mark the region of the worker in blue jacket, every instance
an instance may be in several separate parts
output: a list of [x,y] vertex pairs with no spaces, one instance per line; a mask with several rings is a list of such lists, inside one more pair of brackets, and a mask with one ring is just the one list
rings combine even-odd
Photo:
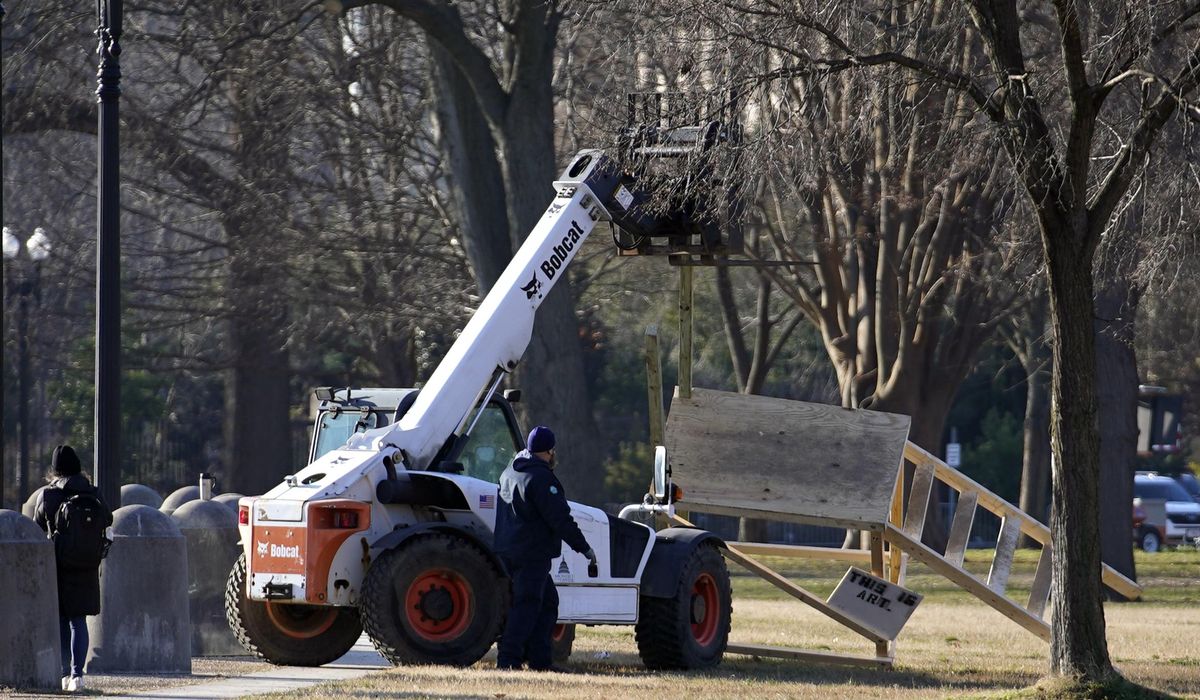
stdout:
[[561,554],[563,541],[596,564],[596,556],[572,517],[562,484],[553,472],[556,464],[555,437],[549,427],[537,426],[528,435],[527,449],[517,454],[500,477],[495,533],[495,547],[512,582],[512,603],[499,645],[497,667],[503,669],[517,669],[526,661],[533,670],[552,670],[552,633],[558,618],[558,596],[550,574],[550,561]]

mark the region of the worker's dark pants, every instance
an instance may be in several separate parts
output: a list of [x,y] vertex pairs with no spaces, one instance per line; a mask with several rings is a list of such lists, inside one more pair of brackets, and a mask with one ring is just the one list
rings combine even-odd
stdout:
[[550,560],[518,561],[503,556],[502,560],[512,583],[512,603],[504,630],[499,643],[497,667],[517,668],[526,660],[531,669],[545,669],[552,665],[552,632],[557,621],[559,597],[549,573]]

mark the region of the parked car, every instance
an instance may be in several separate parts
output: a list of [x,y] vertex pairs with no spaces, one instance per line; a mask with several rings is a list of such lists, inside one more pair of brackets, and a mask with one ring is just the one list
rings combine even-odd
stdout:
[[1200,503],[1200,479],[1191,473],[1185,472],[1175,478],[1191,496],[1194,500]]
[[[1155,551],[1160,544],[1194,544],[1200,540],[1200,504],[1195,501],[1180,483],[1171,477],[1151,472],[1135,474],[1134,488],[1135,506],[1141,506],[1146,514],[1145,520],[1135,533],[1140,537],[1147,531],[1146,526],[1157,526],[1164,540],[1157,543],[1140,539],[1137,544],[1147,551]],[[1155,516],[1156,506],[1159,502],[1163,505],[1160,515]]]

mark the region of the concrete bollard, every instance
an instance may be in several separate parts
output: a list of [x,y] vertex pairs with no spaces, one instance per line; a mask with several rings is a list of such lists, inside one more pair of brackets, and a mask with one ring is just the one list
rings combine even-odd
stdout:
[[32,520],[35,518],[35,511],[38,495],[50,485],[44,484],[33,491],[21,507],[21,514]]
[[191,640],[191,652],[193,656],[241,655],[246,651],[233,634],[226,620],[224,606],[224,591],[228,575],[239,555],[237,520],[236,513],[226,506],[214,501],[196,500],[183,504],[171,515],[187,541],[188,586],[190,610]]
[[43,531],[30,519],[12,510],[0,510],[0,621],[5,631],[0,636],[0,687],[58,689],[61,674],[57,590],[54,547]]
[[156,509],[161,507],[163,500],[161,496],[153,489],[147,486],[140,484],[126,484],[121,486],[120,497],[122,507],[132,505],[146,505]]
[[225,493],[213,497],[212,501],[224,504],[233,511],[236,517],[239,508],[238,501],[245,496],[239,493]]
[[199,499],[200,495],[200,489],[198,485],[191,485],[182,487],[169,494],[160,506],[160,510],[168,515],[185,503]]
[[189,673],[191,669],[190,632],[187,581],[187,543],[172,518],[148,506],[131,504],[114,512],[113,545],[101,569],[101,614],[88,619],[92,645],[87,664],[87,671]]

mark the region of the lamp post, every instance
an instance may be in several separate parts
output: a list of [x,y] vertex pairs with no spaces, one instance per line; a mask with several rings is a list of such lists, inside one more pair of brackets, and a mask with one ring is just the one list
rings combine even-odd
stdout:
[[[4,509],[5,501],[5,473],[4,466],[0,459],[0,509]],[[3,86],[0,82],[0,122],[3,122]],[[9,235],[7,231],[4,231],[3,241],[5,254],[9,246]],[[3,46],[0,44],[0,76],[3,76]],[[0,26],[6,14],[6,11],[2,3],[0,3]],[[0,455],[4,453],[3,446],[6,445],[0,430]],[[3,163],[3,139],[0,139],[0,163]]]
[[49,256],[51,248],[50,241],[41,227],[36,228],[28,240],[23,241],[8,227],[3,227],[3,255],[18,271],[18,275],[5,274],[6,293],[17,296],[18,413],[18,444],[19,456],[15,482],[17,503],[22,503],[29,491],[29,401],[31,378],[30,356],[28,343],[29,333],[28,315],[30,299],[40,300],[40,263]]
[[96,484],[104,501],[114,507],[119,504],[120,472],[120,239],[119,148],[120,38],[122,31],[122,0],[97,0],[98,74],[98,218],[97,272],[96,379],[94,413],[94,464]]

